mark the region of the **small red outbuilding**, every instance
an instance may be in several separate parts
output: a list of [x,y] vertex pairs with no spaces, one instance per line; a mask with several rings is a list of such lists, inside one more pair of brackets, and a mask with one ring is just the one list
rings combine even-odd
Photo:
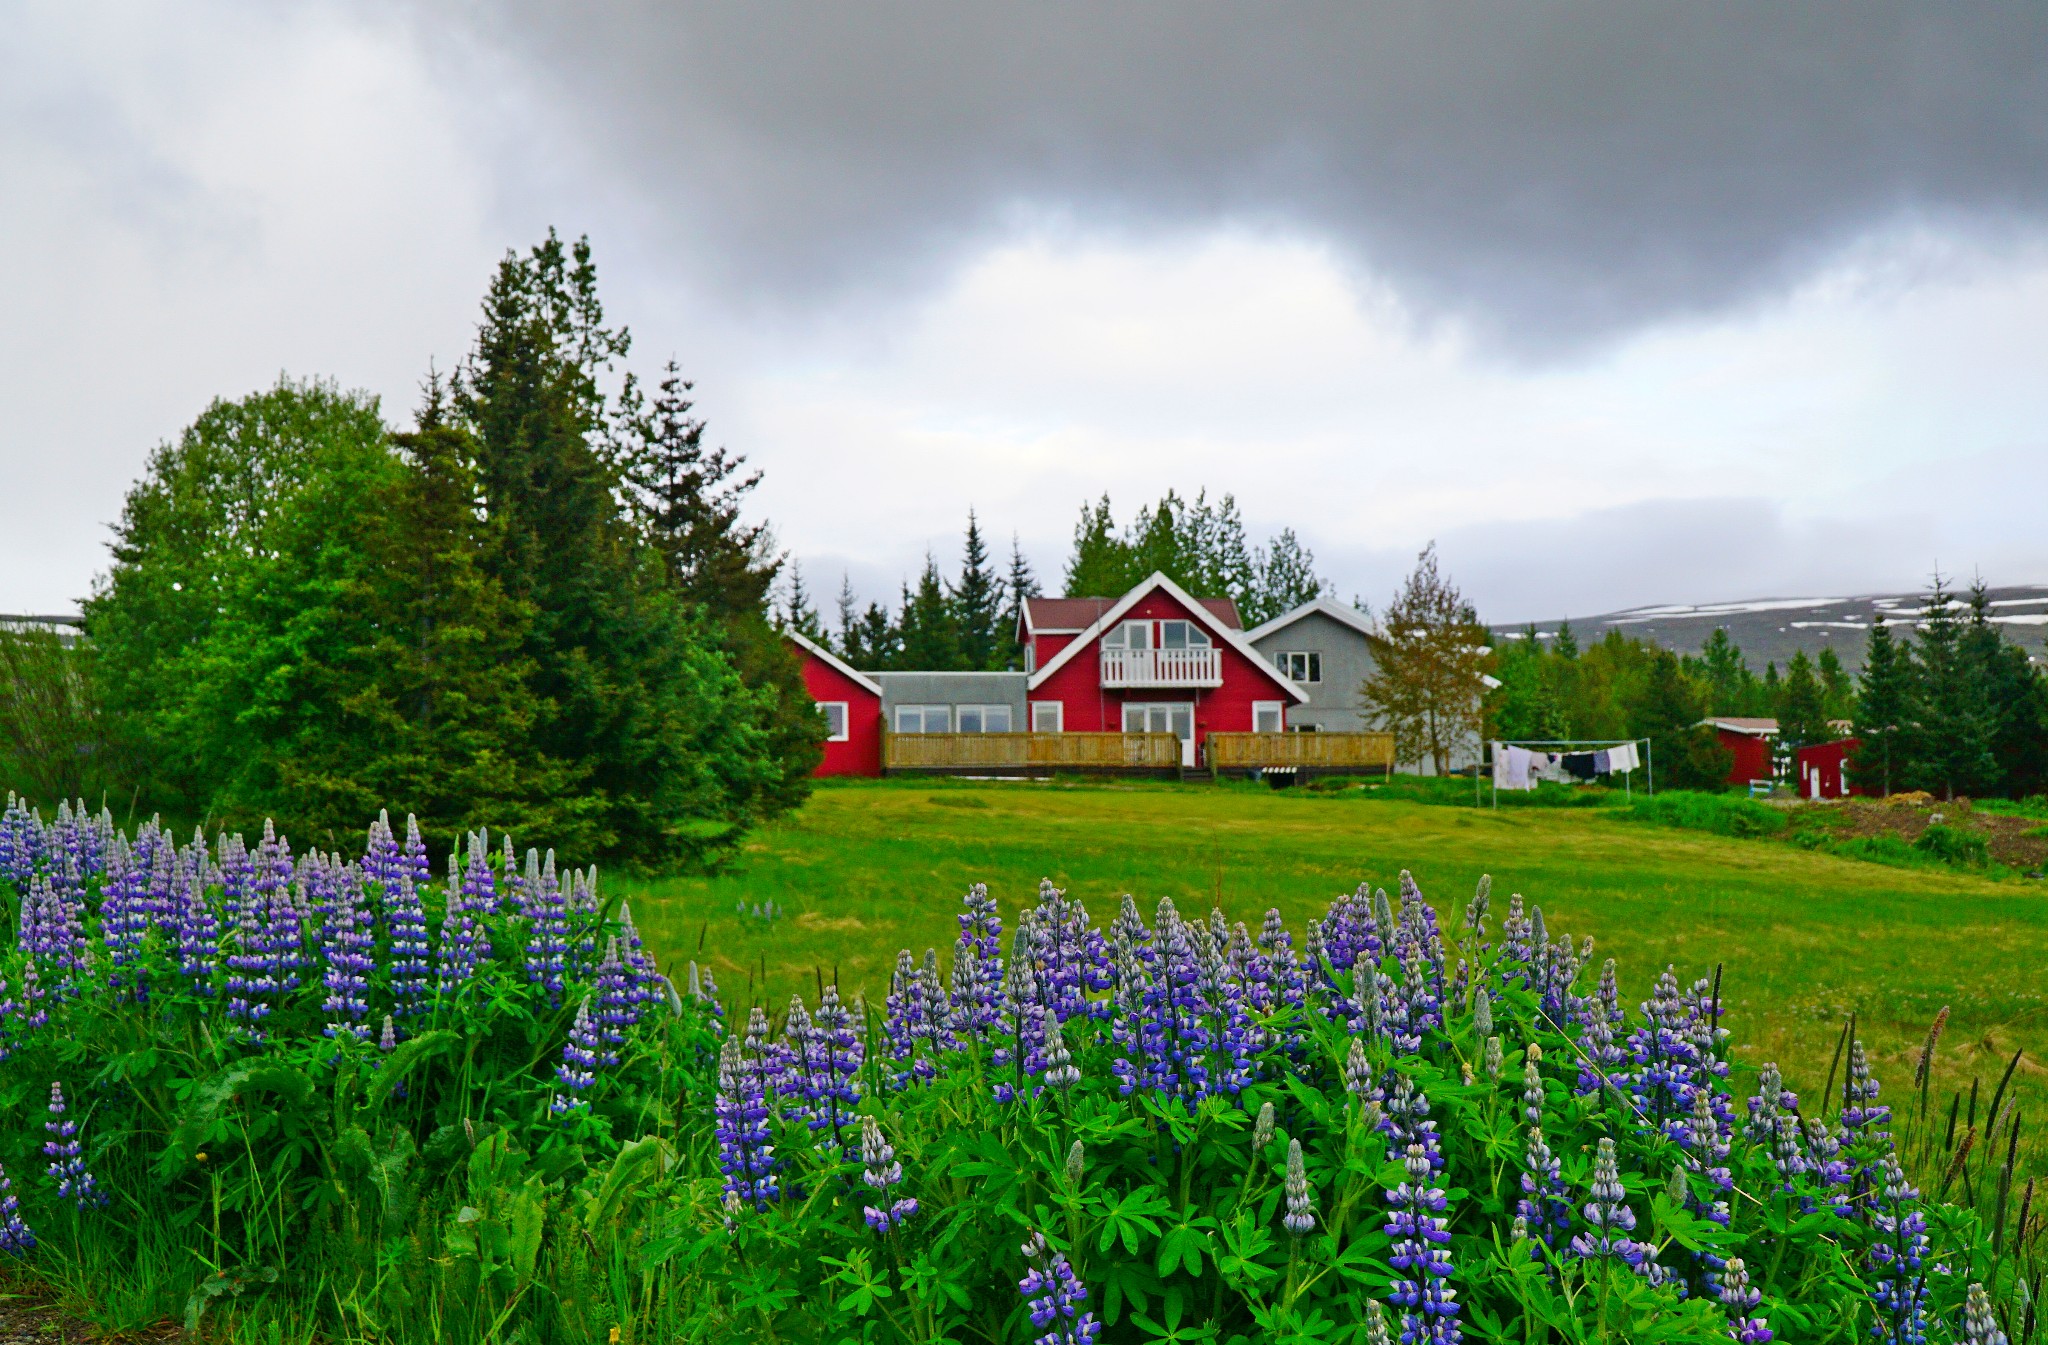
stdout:
[[794,630],[787,633],[801,660],[806,688],[826,719],[828,735],[823,747],[824,756],[814,775],[821,777],[850,775],[879,776],[881,772],[882,688],[875,682],[847,664],[821,645]]
[[1833,741],[1802,747],[1796,753],[1800,797],[1812,799],[1832,799],[1865,792],[1852,786],[1846,779],[1846,761],[1861,741],[1857,738],[1847,737]]
[[1718,740],[1734,756],[1727,783],[1745,786],[1758,781],[1774,780],[1773,755],[1779,725],[1775,718],[1747,717],[1714,717],[1701,722],[1715,729]]

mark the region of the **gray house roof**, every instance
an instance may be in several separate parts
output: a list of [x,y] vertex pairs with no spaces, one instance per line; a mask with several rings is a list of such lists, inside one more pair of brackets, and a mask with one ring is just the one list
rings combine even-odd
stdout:
[[1373,630],[1371,619],[1354,608],[1327,597],[1308,602],[1276,617],[1245,633],[1245,638],[1255,644],[1267,636],[1283,630],[1309,615],[1319,613],[1353,629],[1362,635],[1370,635]]

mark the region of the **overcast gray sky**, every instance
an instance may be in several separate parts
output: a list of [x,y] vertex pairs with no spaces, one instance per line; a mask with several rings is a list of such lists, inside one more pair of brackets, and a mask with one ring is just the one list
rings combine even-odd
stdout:
[[88,590],[127,483],[210,398],[314,373],[377,392],[400,420],[426,367],[461,358],[492,262],[553,226],[593,237],[611,315],[634,328],[641,368],[680,358],[717,436],[767,472],[757,501],[824,601],[847,572],[863,597],[887,597],[930,548],[950,566],[968,507],[1055,580],[1079,502],[1108,490],[1122,515],[1169,488],[1235,493],[1255,534],[1294,525],[1344,593],[1378,601],[1430,538],[1487,618],[1505,621],[1649,603],[1911,587],[1933,568],[2048,583],[2048,8],[2039,5],[1221,4],[249,5],[190,0],[174,5],[11,4],[0,62],[0,610],[63,610]]

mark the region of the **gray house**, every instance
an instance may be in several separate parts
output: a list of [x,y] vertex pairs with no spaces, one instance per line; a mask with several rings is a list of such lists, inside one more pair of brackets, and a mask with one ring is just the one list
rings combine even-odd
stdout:
[[1029,675],[1021,671],[970,672],[960,671],[897,671],[866,674],[881,686],[883,726],[890,733],[1025,732],[1028,728],[1026,717],[1026,686]]
[[1245,639],[1297,686],[1309,694],[1309,703],[1287,708],[1287,729],[1318,729],[1327,733],[1359,733],[1370,727],[1358,698],[1358,688],[1372,669],[1372,651],[1366,647],[1366,634],[1373,629],[1365,614],[1332,598],[1317,598],[1245,632]]
[[1310,696],[1307,703],[1289,708],[1286,721],[1290,729],[1347,732],[1370,730],[1361,705],[1360,686],[1374,666],[1365,637],[1371,628],[1368,618],[1353,608],[1327,597],[1302,605],[1245,633],[1248,642]]

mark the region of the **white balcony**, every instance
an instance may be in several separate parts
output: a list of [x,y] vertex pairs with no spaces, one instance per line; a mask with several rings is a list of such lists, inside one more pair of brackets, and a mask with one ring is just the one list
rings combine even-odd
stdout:
[[1215,647],[1129,649],[1101,648],[1101,685],[1106,688],[1216,687],[1222,684],[1220,653]]

